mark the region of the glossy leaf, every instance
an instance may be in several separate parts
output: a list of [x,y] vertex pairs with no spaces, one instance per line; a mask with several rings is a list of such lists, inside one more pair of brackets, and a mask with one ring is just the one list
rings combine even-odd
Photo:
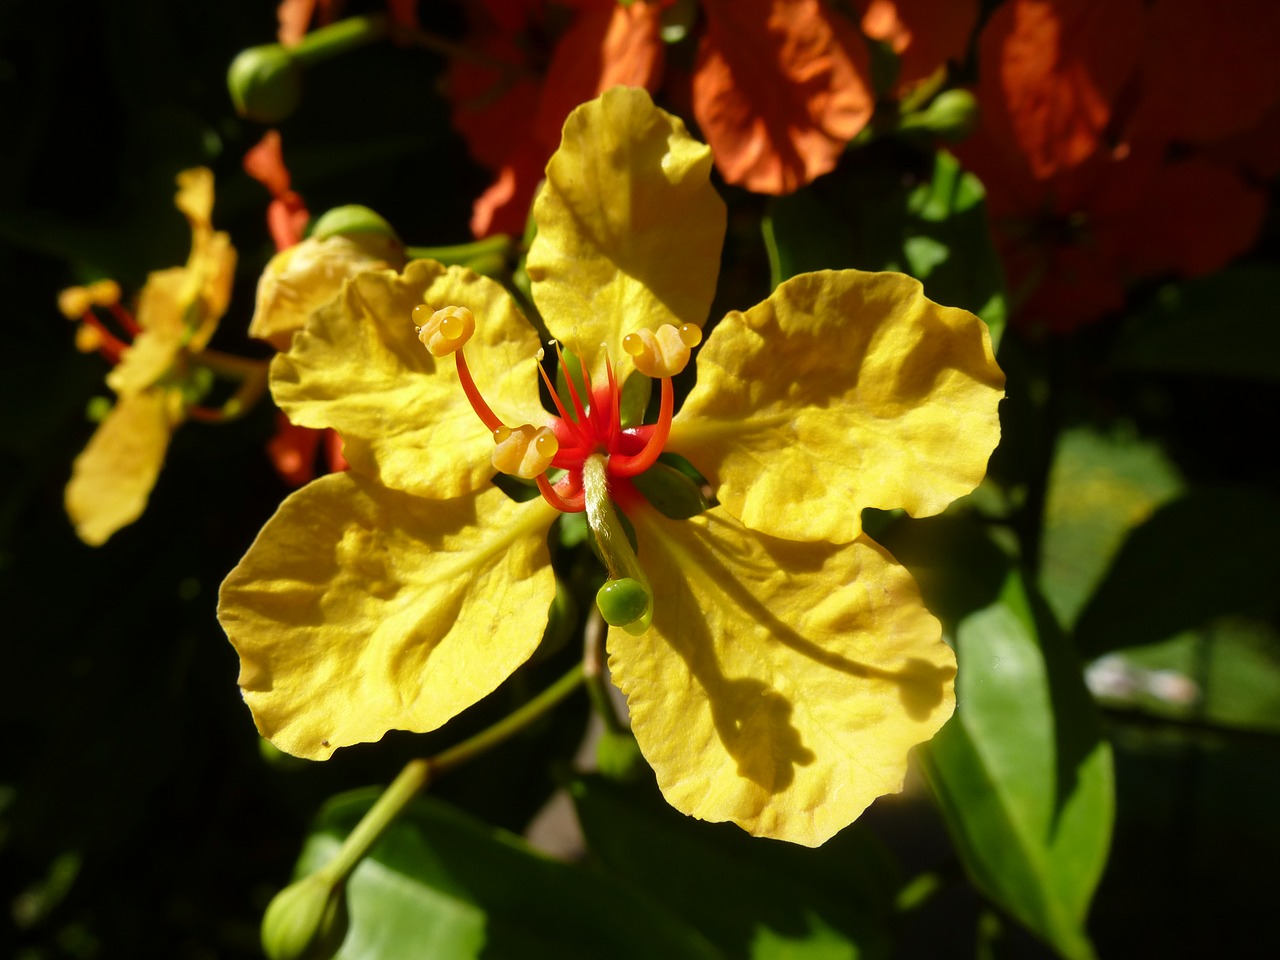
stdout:
[[[432,797],[416,799],[354,872],[348,884],[350,931],[337,957],[341,960],[403,960],[418,957],[446,960],[469,958],[533,960],[540,958],[713,958],[720,955],[688,926],[663,909],[605,877],[544,857],[517,837],[473,819]],[[313,872],[335,854],[341,841],[378,796],[377,790],[363,790],[333,798],[323,810],[297,864],[297,876]]]
[[1085,960],[1096,955],[1085,931],[1085,916],[1108,856],[1114,808],[1111,749],[1100,736],[1095,709],[1081,681],[1078,665],[1051,624],[1051,618],[1034,608],[1019,574],[1010,574],[997,602],[963,619],[955,639],[960,663],[957,715],[921,753],[927,774],[964,866],[978,889],[1070,960]]
[[1039,586],[1062,626],[1070,628],[1105,574],[1107,566],[1133,527],[1146,520],[1158,506],[1180,493],[1181,481],[1177,471],[1157,444],[1118,432],[1104,433],[1086,426],[1064,431],[1059,437],[1048,481],[1041,546]]
[[985,319],[997,346],[1006,318],[1003,272],[989,234],[982,184],[949,154],[941,151],[934,158],[926,180],[913,188],[906,186],[901,167],[870,158],[837,181],[821,180],[798,193],[771,202],[765,228],[775,285],[796,274],[820,269],[855,268],[867,270],[894,270],[908,273],[924,283],[926,295],[941,304],[966,308]]

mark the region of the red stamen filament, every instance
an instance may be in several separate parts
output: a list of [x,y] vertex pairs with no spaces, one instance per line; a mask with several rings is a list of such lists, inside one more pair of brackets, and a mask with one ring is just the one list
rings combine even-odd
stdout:
[[579,491],[576,495],[562,496],[549,481],[545,474],[540,474],[535,479],[541,494],[548,503],[556,509],[564,513],[581,512],[585,510],[585,492]]
[[457,349],[454,354],[458,376],[464,391],[471,405],[478,416],[491,432],[495,431],[503,425],[502,421],[495,415],[484,400],[475,384],[464,358],[462,349]]
[[674,402],[672,379],[664,376],[661,381],[661,395],[659,417],[642,451],[630,456],[614,455],[609,458],[609,473],[614,476],[631,477],[642,473],[654,464],[667,443],[671,427]]

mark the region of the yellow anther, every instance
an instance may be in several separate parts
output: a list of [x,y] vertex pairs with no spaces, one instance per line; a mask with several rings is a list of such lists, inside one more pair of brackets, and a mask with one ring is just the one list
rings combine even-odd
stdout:
[[623,350],[633,358],[636,369],[646,376],[658,378],[673,376],[683,370],[690,358],[690,350],[701,341],[701,330],[694,324],[685,324],[678,328],[670,324],[664,324],[655,331],[642,329],[625,337],[623,341]]
[[493,432],[495,446],[492,456],[493,466],[501,472],[527,479],[533,479],[546,471],[559,448],[558,440],[548,427],[537,428],[526,424],[515,428],[501,426]]
[[121,292],[119,285],[113,280],[100,280],[86,286],[69,288],[61,292],[58,297],[59,310],[69,319],[79,319],[94,306],[109,307],[120,302]]
[[86,324],[82,324],[75,330],[75,346],[78,351],[84,353],[92,353],[98,350],[104,341],[101,331]]
[[414,307],[412,316],[419,339],[435,357],[442,357],[460,349],[474,333],[475,323],[473,314],[465,307],[450,306],[432,312],[428,305],[420,304]]

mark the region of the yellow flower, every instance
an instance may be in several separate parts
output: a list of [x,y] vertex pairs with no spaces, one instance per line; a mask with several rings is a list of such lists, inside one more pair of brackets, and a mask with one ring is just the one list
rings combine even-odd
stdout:
[[[671,380],[698,343],[714,290],[726,211],[709,183],[710,153],[639,90],[617,88],[572,113],[533,214],[539,229],[527,261],[533,297],[552,335],[582,358],[587,380],[549,414],[538,399],[540,344],[504,289],[472,272],[425,261],[352,279],[340,299],[317,312],[272,365],[272,391],[293,422],[341,431],[353,471],[320,479],[286,499],[222,587],[218,616],[241,657],[240,685],[261,732],[285,751],[315,759],[394,729],[429,731],[488,694],[528,657],[539,642],[555,590],[546,534],[561,510],[584,510],[610,575],[597,601],[608,622],[609,669],[628,701],[634,733],[669,802],[694,817],[737,823],[752,833],[816,846],[849,823],[877,796],[901,789],[909,747],[930,737],[952,713],[955,661],[908,573],[860,530],[864,507],[903,508],[917,516],[935,513],[980,482],[996,441],[1003,382],[983,323],[965,311],[938,306],[908,276],[841,271],[796,276],[751,310],[730,313],[710,332],[697,355],[697,385],[674,416]],[[655,459],[663,450],[683,455],[707,478],[720,503],[686,520],[660,495],[684,483]],[[617,403],[628,372],[660,381],[657,423],[623,427]],[[535,480],[544,498],[517,504],[492,484],[496,469]],[[635,531],[634,552],[617,509]]]
[[[136,318],[121,306],[119,286],[110,280],[63,291],[58,300],[64,316],[81,321],[76,343],[83,349],[101,351],[114,365],[106,380],[118,399],[74,464],[72,477],[65,491],[65,507],[82,541],[97,546],[141,515],[160,471],[172,432],[190,412],[186,397],[186,359],[205,349],[229,303],[236,257],[227,234],[212,229],[213,175],[207,168],[196,168],[179,173],[175,205],[186,215],[192,230],[192,245],[186,266],[151,272],[139,295]],[[94,308],[109,310],[132,342],[121,341],[106,329],[94,313]]]

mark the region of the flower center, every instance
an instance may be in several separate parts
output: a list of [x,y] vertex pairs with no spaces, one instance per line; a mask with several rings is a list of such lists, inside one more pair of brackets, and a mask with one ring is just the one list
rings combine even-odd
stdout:
[[[491,462],[498,471],[535,481],[544,499],[561,512],[584,512],[610,576],[596,597],[606,621],[637,633],[646,630],[652,615],[652,593],[613,505],[630,506],[643,497],[631,481],[655,465],[669,438],[674,405],[673,376],[683,370],[702,335],[697,325],[664,325],[655,331],[643,329],[624,337],[623,348],[640,374],[660,380],[659,416],[655,423],[624,427],[621,412],[621,390],[609,356],[605,357],[606,382],[593,384],[586,363],[581,365],[581,391],[570,371],[557,343],[554,348],[565,376],[567,406],[540,362],[538,369],[559,415],[547,414],[545,425],[507,425],[493,412],[476,386],[462,350],[475,331],[475,319],[470,310],[455,305],[436,310],[423,303],[412,310],[418,338],[434,357],[454,355],[459,381],[475,413],[492,433],[495,444]],[[553,469],[564,471],[554,482],[546,474]]]

